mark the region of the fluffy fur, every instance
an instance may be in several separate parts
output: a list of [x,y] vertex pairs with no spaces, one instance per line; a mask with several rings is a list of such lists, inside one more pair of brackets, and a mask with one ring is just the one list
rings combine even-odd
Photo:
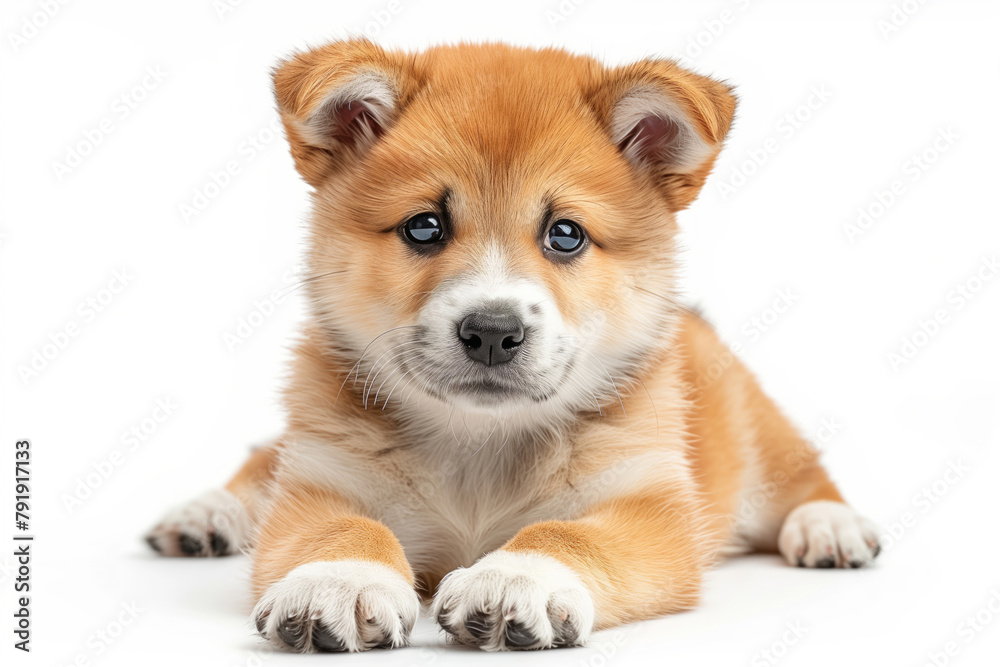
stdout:
[[[312,311],[296,349],[286,396],[288,428],[277,442],[258,450],[222,493],[167,518],[150,533],[150,544],[167,555],[217,555],[212,541],[253,546],[254,621],[265,639],[294,651],[353,650],[404,644],[416,616],[416,593],[434,598],[432,612],[452,639],[494,650],[582,644],[591,631],[695,606],[703,573],[724,551],[780,550],[789,562],[811,568],[869,564],[877,550],[874,528],[845,505],[811,449],[705,323],[682,307],[675,296],[675,214],[696,199],[728,132],[737,102],[728,86],[660,59],[614,68],[557,49],[531,50],[498,44],[445,46],[418,53],[390,52],[362,39],[334,43],[297,55],[275,69],[275,94],[298,171],[315,188],[306,284]],[[499,305],[517,314],[527,334],[513,362],[493,367],[468,360],[455,330],[465,313]],[[408,244],[398,230],[405,220],[430,211],[446,222],[446,241],[426,253]],[[567,260],[543,246],[547,226],[565,218],[586,229],[587,247]],[[239,535],[212,517],[226,510],[205,506],[216,500],[236,518]],[[244,516],[257,528],[252,538],[245,535]]]

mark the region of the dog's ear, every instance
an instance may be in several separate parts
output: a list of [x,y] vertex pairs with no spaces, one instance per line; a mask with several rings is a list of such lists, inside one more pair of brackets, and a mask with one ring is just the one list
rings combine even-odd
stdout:
[[662,193],[672,210],[681,210],[693,202],[710,172],[730,127],[736,107],[736,99],[728,85],[683,69],[674,62],[663,60],[648,60],[607,71],[590,97],[594,110],[625,158],[639,171],[650,178]]
[[353,39],[333,43],[297,55],[279,64],[274,70],[274,92],[297,169],[306,181],[316,187],[332,174],[363,159],[364,155],[392,125],[418,86],[412,57],[402,53],[386,51],[365,39]]

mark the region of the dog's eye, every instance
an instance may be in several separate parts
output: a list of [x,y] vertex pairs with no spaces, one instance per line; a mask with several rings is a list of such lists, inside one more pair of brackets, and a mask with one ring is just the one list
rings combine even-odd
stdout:
[[555,222],[548,230],[544,243],[546,249],[562,253],[575,253],[583,247],[585,238],[583,231],[578,224],[570,220],[563,219]]
[[438,217],[432,213],[421,213],[411,218],[404,223],[403,228],[403,233],[408,241],[420,245],[436,243],[442,240],[444,235],[444,229]]

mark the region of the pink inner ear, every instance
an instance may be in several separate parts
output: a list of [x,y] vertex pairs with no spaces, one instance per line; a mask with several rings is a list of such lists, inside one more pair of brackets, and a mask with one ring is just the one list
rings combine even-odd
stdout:
[[366,112],[367,110],[364,104],[360,102],[354,101],[343,106],[338,109],[338,119],[345,127],[349,125],[361,114]]
[[637,155],[645,157],[654,157],[669,153],[672,145],[678,137],[680,130],[676,123],[658,116],[647,116],[640,120],[622,142],[619,147],[626,152],[633,152]]
[[367,106],[363,102],[353,101],[337,109],[337,118],[344,133],[350,136],[371,132],[376,138],[382,136],[382,128],[375,120]]

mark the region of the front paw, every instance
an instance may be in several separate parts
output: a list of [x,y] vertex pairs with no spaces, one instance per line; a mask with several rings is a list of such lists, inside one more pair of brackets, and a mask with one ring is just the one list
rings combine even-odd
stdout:
[[871,565],[880,552],[877,526],[844,503],[829,501],[811,501],[797,507],[786,517],[779,536],[779,550],[789,564],[813,568],[856,568]]
[[260,635],[277,647],[304,653],[342,651],[361,651],[377,647],[392,648],[406,645],[419,613],[419,600],[413,588],[400,573],[389,567],[368,561],[344,560],[314,562],[299,566],[267,590],[253,610],[252,618]]
[[146,540],[152,549],[165,556],[194,557],[224,556],[238,553],[249,545],[251,526],[249,515],[240,500],[226,489],[214,489],[193,500],[170,511],[146,536]]
[[442,581],[435,597],[433,612],[439,623],[455,640],[493,651],[549,648],[585,644],[594,625],[594,608],[591,596],[575,572],[555,559],[541,554],[497,551],[484,557],[471,567],[458,569],[448,574]]

